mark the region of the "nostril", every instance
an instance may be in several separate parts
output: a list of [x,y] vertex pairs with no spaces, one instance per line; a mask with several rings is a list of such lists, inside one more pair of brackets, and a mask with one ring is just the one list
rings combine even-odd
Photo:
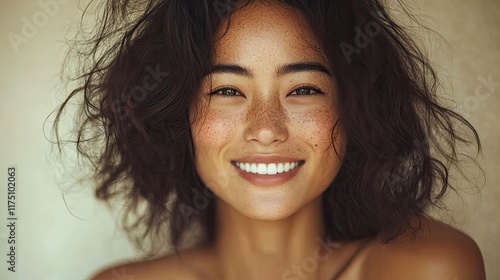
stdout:
[[288,137],[288,130],[285,124],[281,123],[265,121],[262,121],[258,123],[253,123],[248,125],[245,131],[245,138],[247,141],[254,140],[266,145],[270,144],[277,141],[285,141]]

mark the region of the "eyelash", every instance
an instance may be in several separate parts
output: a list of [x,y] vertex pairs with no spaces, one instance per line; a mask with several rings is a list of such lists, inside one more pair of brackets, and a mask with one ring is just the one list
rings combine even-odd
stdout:
[[[242,94],[237,90],[233,88],[227,87],[223,87],[225,88],[221,88],[217,89],[210,93],[210,95],[220,95],[225,97],[236,96],[242,96]],[[219,94],[219,92],[225,91],[229,91],[228,90],[235,92],[236,94]],[[236,95],[238,94],[239,94],[240,95]]]
[[[319,94],[323,94],[323,92],[319,89],[318,88],[311,85],[302,85],[291,92],[291,93],[287,94],[287,96],[289,95],[302,96],[306,96]],[[226,97],[237,96],[243,96],[239,91],[233,88],[229,87],[223,87],[225,88],[220,88],[215,90],[210,93],[211,97],[213,95],[218,95]],[[314,93],[308,94],[292,94],[292,93],[300,91],[301,90],[307,90],[314,91]],[[232,94],[218,94],[223,91],[231,91],[234,93]]]
[[[318,88],[314,86],[310,85],[301,85],[300,87],[292,91],[292,93],[291,93],[286,96],[290,95],[303,96],[312,95],[323,94],[323,92]],[[314,93],[308,94],[291,94],[294,92],[297,92],[301,90],[307,90],[314,91]]]

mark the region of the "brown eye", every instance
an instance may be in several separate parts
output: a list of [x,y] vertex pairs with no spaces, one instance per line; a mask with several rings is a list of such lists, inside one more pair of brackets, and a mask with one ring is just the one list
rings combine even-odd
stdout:
[[212,92],[210,95],[214,95],[231,96],[239,96],[243,95],[234,89],[228,88],[221,88],[223,89],[218,89]]
[[302,87],[300,88],[295,90],[290,93],[289,95],[296,95],[301,96],[312,95],[321,93],[321,91],[319,89],[311,87]]

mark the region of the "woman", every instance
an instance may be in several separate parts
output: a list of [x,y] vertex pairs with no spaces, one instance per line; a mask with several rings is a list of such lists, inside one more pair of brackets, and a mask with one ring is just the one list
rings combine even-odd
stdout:
[[93,279],[112,279],[120,275],[140,279],[485,279],[484,267],[480,251],[474,241],[465,234],[428,216],[425,211],[432,205],[437,207],[448,186],[448,165],[458,163],[456,144],[470,142],[457,131],[457,123],[470,129],[480,152],[479,138],[473,127],[459,115],[437,103],[435,73],[422,53],[385,11],[379,0],[351,1],[221,1],[142,1],[109,0],[100,27],[88,45],[79,45],[80,55],[91,59],[81,78],[86,82],[67,99],[84,94],[77,144],[80,152],[93,162],[98,180],[97,197],[106,200],[118,195],[127,200],[126,210],[137,215],[133,223],[125,224],[140,246],[148,244],[143,239],[149,236],[156,253],[168,242],[176,253],[110,268],[96,275]]

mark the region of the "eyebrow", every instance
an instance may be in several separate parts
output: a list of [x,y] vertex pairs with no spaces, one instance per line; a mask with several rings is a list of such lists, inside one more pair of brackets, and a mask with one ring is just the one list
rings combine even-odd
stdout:
[[[329,70],[325,66],[320,63],[316,62],[300,62],[298,63],[293,63],[284,65],[277,68],[276,72],[276,76],[279,77],[289,74],[303,72],[320,72],[326,74],[331,77],[332,76]],[[217,73],[227,73],[253,78],[254,75],[251,70],[241,66],[234,64],[217,64],[212,66],[208,74],[209,75]]]

